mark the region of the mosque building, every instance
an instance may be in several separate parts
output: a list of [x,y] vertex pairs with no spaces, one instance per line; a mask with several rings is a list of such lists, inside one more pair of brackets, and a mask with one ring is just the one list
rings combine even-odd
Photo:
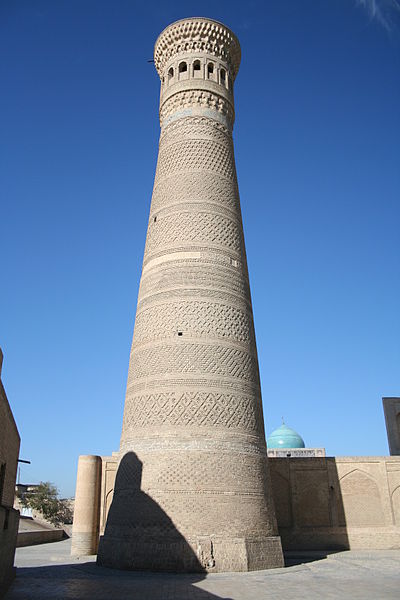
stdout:
[[267,443],[268,457],[273,458],[288,458],[295,457],[299,458],[310,457],[325,457],[326,453],[324,448],[307,448],[303,439],[295,430],[289,427],[282,421],[282,425],[272,432],[267,439]]

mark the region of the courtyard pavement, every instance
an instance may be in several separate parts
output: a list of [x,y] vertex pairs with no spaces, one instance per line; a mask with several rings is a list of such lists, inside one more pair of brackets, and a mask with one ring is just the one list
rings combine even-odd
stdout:
[[70,558],[70,539],[60,542],[16,549],[17,575],[4,600],[267,600],[271,599],[278,600],[328,600],[332,599],[371,600],[400,599],[400,550],[372,551],[348,551],[332,553],[325,558],[314,553],[290,554],[286,557],[289,566],[279,569],[246,573],[235,573],[200,575],[185,575],[126,572],[99,567],[95,564],[95,557]]

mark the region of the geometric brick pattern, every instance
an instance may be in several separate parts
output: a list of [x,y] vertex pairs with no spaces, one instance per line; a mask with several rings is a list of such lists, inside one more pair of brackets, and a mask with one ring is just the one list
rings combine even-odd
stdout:
[[179,185],[177,185],[177,180],[176,176],[170,177],[166,177],[158,183],[153,192],[150,219],[153,219],[155,213],[171,204],[193,204],[197,203],[203,205],[205,196],[207,203],[236,210],[238,203],[238,193],[236,183],[234,180],[222,177],[220,174],[210,172],[205,180],[203,173],[190,173],[179,179]]
[[143,377],[148,378],[155,375],[180,375],[185,374],[204,375],[212,375],[228,377],[234,380],[242,380],[258,384],[258,372],[256,356],[240,349],[222,345],[215,345],[196,343],[188,343],[182,342],[177,344],[168,343],[154,344],[133,348],[129,369],[128,384]]
[[244,469],[242,463],[233,464],[229,471],[221,469],[221,465],[220,456],[209,453],[205,462],[203,455],[195,455],[189,465],[183,457],[177,457],[173,463],[165,461],[163,468],[159,470],[158,477],[158,481],[161,489],[177,487],[181,489],[191,489],[195,490],[203,487],[209,491],[213,489],[225,491],[228,488],[240,491],[246,491],[251,484],[254,477],[254,473],[264,469],[264,462],[258,457],[246,457],[246,464]]
[[213,171],[218,173],[225,177],[232,178],[235,176],[235,168],[232,150],[232,144],[226,140],[224,144],[207,139],[184,139],[186,140],[167,146],[161,145],[160,149],[155,181],[158,182],[162,177],[184,171]]
[[253,398],[234,394],[199,391],[195,392],[188,391],[180,393],[173,391],[164,393],[144,394],[130,397],[130,402],[125,415],[125,428],[159,427],[161,425],[191,427],[215,427],[220,425],[229,429],[235,429],[249,431],[259,431],[262,424],[259,401],[255,402]]
[[184,245],[203,244],[208,242],[212,246],[219,245],[239,253],[241,253],[242,241],[238,224],[225,216],[203,212],[175,212],[168,215],[160,215],[155,222],[150,220],[145,253],[146,258],[152,253],[177,245],[181,247]]
[[227,275],[227,269],[214,266],[212,271],[208,265],[189,265],[185,264],[183,268],[181,264],[173,265],[169,264],[160,269],[156,269],[142,277],[140,292],[141,301],[139,306],[147,302],[147,296],[150,295],[156,300],[160,295],[163,290],[173,292],[181,297],[186,292],[194,296],[198,293],[197,290],[218,290],[222,293],[229,293],[239,298],[248,302],[249,294],[249,288],[247,280],[235,269],[230,269],[229,278]]
[[202,117],[186,117],[173,122],[165,126],[160,137],[160,147],[166,145],[177,142],[181,142],[185,139],[193,139],[195,135],[197,138],[208,139],[221,143],[225,143],[232,144],[231,134],[228,128],[216,121]]
[[184,335],[193,335],[201,337],[234,339],[239,342],[248,341],[253,338],[253,326],[248,309],[244,311],[235,307],[208,301],[188,301],[175,302],[171,301],[161,305],[156,304],[138,313],[136,318],[133,344],[137,344],[146,341],[155,340],[168,337],[176,337],[178,330]]
[[160,108],[160,121],[162,122],[178,111],[187,109],[191,107],[207,109],[211,109],[218,113],[227,117],[233,125],[234,115],[232,105],[223,97],[210,91],[194,90],[189,90],[177,93],[165,101]]
[[[205,39],[182,39],[169,54],[168,29],[157,39],[155,55],[162,82],[160,105],[161,134],[129,368],[120,451],[120,464],[143,465],[142,488],[137,485],[129,501],[129,476],[114,495],[112,514],[100,547],[101,562],[110,566],[122,564],[143,566],[142,559],[135,561],[137,548],[149,548],[149,564],[169,568],[177,547],[168,545],[172,522],[194,551],[205,570],[225,570],[237,564],[236,543],[265,548],[279,544],[268,476],[259,374],[240,205],[233,148],[233,82],[238,66],[239,46],[234,34],[220,24],[204,19],[188,19],[174,29],[174,36],[183,30],[189,38],[196,31],[210,31],[210,41],[216,35],[219,47],[213,49]],[[270,560],[264,550],[259,557],[248,555],[240,567],[246,569],[281,565],[281,555]],[[194,72],[195,60],[203,65],[203,79],[190,80]],[[216,532],[221,536],[218,558],[211,554]],[[181,550],[176,558],[179,570],[188,559]]]

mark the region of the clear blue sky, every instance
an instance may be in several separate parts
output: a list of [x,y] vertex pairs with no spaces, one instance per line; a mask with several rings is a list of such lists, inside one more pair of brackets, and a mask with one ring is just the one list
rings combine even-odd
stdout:
[[308,446],[324,446],[330,455],[380,455],[388,453],[381,396],[400,395],[399,239],[400,41],[400,14],[396,1],[374,2],[313,0],[143,2],[128,0],[3,0],[0,6],[1,244],[0,344],[5,354],[2,378],[22,437],[21,458],[33,461],[21,469],[22,482],[49,480],[59,486],[63,495],[73,495],[78,454],[107,454],[119,447],[125,387],[138,288],[157,153],[159,81],[151,60],[154,41],[162,29],[175,19],[200,14],[225,22],[240,38],[243,58],[236,84],[235,148],[253,300],[267,433],[280,424],[281,417],[302,434]]

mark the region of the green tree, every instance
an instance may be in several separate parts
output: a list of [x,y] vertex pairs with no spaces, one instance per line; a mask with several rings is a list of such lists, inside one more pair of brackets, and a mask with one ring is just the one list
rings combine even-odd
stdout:
[[28,508],[35,510],[41,513],[46,520],[57,527],[63,524],[72,522],[72,511],[67,501],[59,498],[59,493],[56,486],[49,482],[41,482],[33,490],[19,493],[18,497],[22,506]]

